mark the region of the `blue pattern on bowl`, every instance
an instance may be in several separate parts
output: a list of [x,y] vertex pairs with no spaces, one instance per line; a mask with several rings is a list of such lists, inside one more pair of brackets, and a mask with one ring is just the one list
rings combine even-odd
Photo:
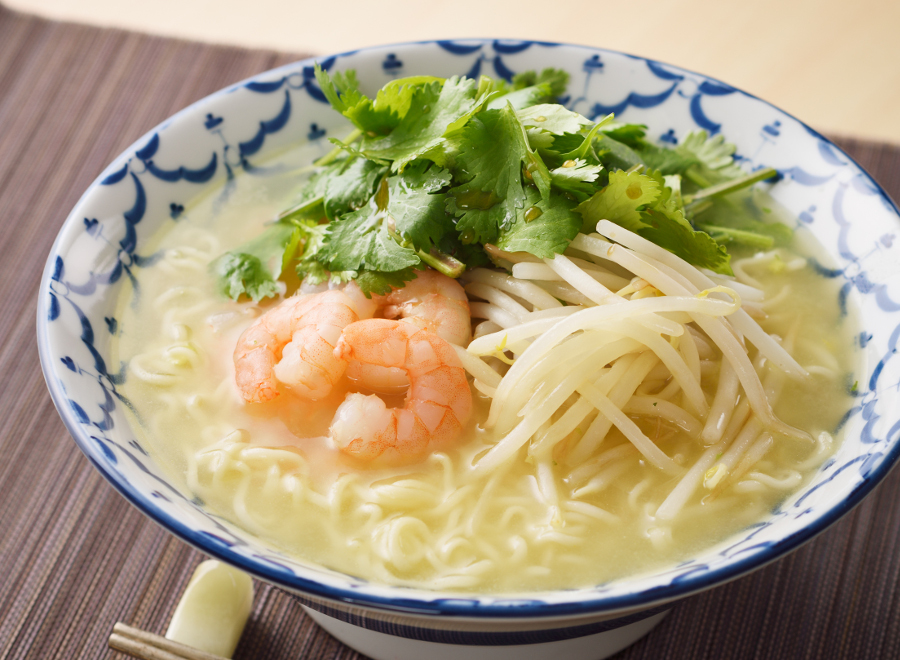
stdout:
[[859,384],[851,389],[857,403],[841,422],[848,436],[835,456],[820,468],[809,487],[784,501],[767,519],[693,559],[661,571],[589,588],[513,596],[455,597],[421,590],[387,587],[311,565],[268,548],[173,487],[132,434],[125,411],[134,408],[118,389],[126,375],[124,365],[110,364],[110,340],[119,330],[114,314],[118,287],[126,277],[137,288],[134,271],[151,265],[156,257],[142,248],[159,227],[179,219],[192,198],[211,186],[222,186],[223,201],[237,171],[265,177],[265,155],[304,140],[316,140],[344,129],[316,84],[311,61],[298,62],[244,81],[202,100],[158,126],[114,161],[82,197],[56,239],[45,269],[38,308],[38,335],[42,367],[56,406],[80,448],[101,473],[140,510],[203,552],[230,562],[263,579],[335,603],[356,604],[395,612],[456,617],[524,618],[603,613],[655,605],[717,584],[760,566],[805,542],[852,508],[885,476],[900,452],[900,360],[895,358],[900,329],[898,210],[881,188],[836,146],[786,113],[728,85],[666,64],[604,50],[528,41],[466,40],[393,45],[319,59],[325,69],[355,68],[369,93],[402,71],[402,75],[490,74],[508,79],[517,71],[557,66],[572,73],[568,106],[591,117],[614,111],[625,120],[646,123],[661,140],[675,143],[693,129],[721,132],[737,145],[743,168],[777,167],[782,179],[772,187],[772,195],[797,217],[797,234],[812,234],[823,244],[833,264],[818,266],[823,276],[842,281],[840,305],[854,296],[865,328],[857,340],[865,362]]

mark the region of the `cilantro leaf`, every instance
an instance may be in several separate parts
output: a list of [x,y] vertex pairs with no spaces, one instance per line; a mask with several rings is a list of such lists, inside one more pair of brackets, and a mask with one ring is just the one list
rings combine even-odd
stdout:
[[305,279],[312,284],[320,284],[332,279],[340,281],[352,279],[352,275],[345,273],[330,273],[318,259],[319,250],[323,245],[328,225],[324,224],[309,226],[303,231],[306,235],[303,252],[297,262],[296,267],[297,276],[301,279]]
[[565,93],[569,80],[569,74],[562,69],[546,68],[538,74],[534,71],[526,71],[515,75],[512,80],[512,85],[515,90],[519,90],[538,85],[546,85],[551,96],[547,101],[554,100]]
[[627,170],[643,164],[642,156],[633,149],[625,144],[618,141],[605,134],[601,134],[596,141],[597,146],[599,150],[598,154],[601,162],[609,169],[616,169]]
[[755,249],[767,249],[774,245],[786,245],[791,240],[793,233],[792,229],[784,224],[766,217],[759,204],[755,202],[753,190],[742,190],[722,198],[710,199],[711,204],[706,210],[693,214],[692,219],[698,227],[709,233],[719,242],[746,245]]
[[398,176],[393,176],[388,179],[389,197],[387,212],[394,221],[396,229],[418,249],[428,251],[447,233],[455,233],[453,218],[446,213],[446,195],[435,192],[449,184],[451,178],[449,171],[433,166],[422,172],[424,168],[411,166]]
[[549,150],[554,144],[556,136],[549,132],[544,131],[538,128],[526,127],[527,140],[532,149],[537,150]]
[[581,228],[582,220],[574,211],[575,202],[553,192],[547,199],[543,199],[538,191],[533,188],[527,188],[525,208],[518,210],[515,222],[506,229],[501,230],[497,246],[510,252],[525,251],[541,258],[551,258],[555,255],[563,252]]
[[432,165],[428,161],[423,161],[419,163],[414,163],[404,170],[401,176],[405,184],[413,188],[420,188],[428,193],[434,193],[448,186],[452,179],[451,173],[446,169]]
[[585,134],[579,133],[566,133],[554,139],[553,149],[555,153],[551,155],[556,157],[558,165],[567,160],[587,159],[591,162],[599,162],[593,148],[596,137],[601,130],[614,119],[611,113],[599,121]]
[[610,137],[634,149],[639,149],[644,145],[648,144],[645,139],[647,126],[639,124],[614,124],[604,128],[604,133]]
[[218,278],[219,288],[225,295],[236,300],[244,293],[255,302],[267,297],[277,296],[278,289],[275,281],[271,274],[257,257],[244,253],[229,252],[219,257],[214,263],[214,272]]
[[343,215],[329,223],[324,243],[319,250],[319,260],[330,271],[353,271],[370,270],[390,272],[419,265],[420,261],[414,250],[399,245],[390,235],[384,223],[385,213],[377,207],[373,199],[365,208]]
[[539,104],[521,110],[517,113],[522,123],[526,128],[531,127],[559,135],[567,133],[576,133],[584,126],[593,124],[590,120],[575,112],[571,111],[559,104]]
[[390,293],[392,289],[405,287],[405,283],[417,278],[415,272],[412,268],[406,268],[402,270],[391,272],[363,271],[359,273],[355,281],[366,297],[371,298],[372,294],[379,295],[384,295]]
[[522,166],[529,154],[521,125],[512,106],[495,110],[486,110],[476,115],[462,131],[460,150],[456,158],[458,169],[455,177],[466,182],[451,189],[448,195],[448,211],[459,215],[456,229],[473,242],[495,242],[501,228],[511,225],[515,220],[517,209],[521,209],[526,201],[522,185]]
[[629,230],[638,232],[642,225],[640,209],[655,202],[660,197],[660,186],[657,180],[644,174],[619,170],[610,173],[608,185],[589,199],[578,206],[575,210],[583,216],[583,232],[592,232],[600,220],[607,219]]
[[638,231],[641,236],[673,253],[699,268],[706,268],[721,274],[733,275],[730,265],[730,256],[725,247],[720,245],[707,233],[693,230],[688,222],[680,222],[654,209],[649,209],[640,214],[646,226]]
[[354,71],[336,72],[333,77],[315,64],[315,75],[320,87],[331,105],[365,133],[371,136],[388,134],[397,126],[410,109],[411,100],[418,86],[434,82],[443,82],[443,79],[427,76],[420,76],[395,80],[387,84],[378,92],[374,101],[359,92],[359,84]]
[[603,169],[602,165],[589,164],[584,159],[568,160],[561,167],[553,169],[549,173],[553,187],[559,190],[573,194],[579,201],[583,201],[595,193],[596,189],[592,182],[597,180],[599,174]]
[[392,160],[394,171],[402,170],[407,163],[439,145],[443,140],[446,132],[458,129],[480,107],[475,95],[476,81],[454,78],[447,79],[442,85],[435,82],[417,87],[411,99],[408,112],[387,136],[374,138],[370,136],[364,138],[361,150],[368,158]]
[[387,172],[387,168],[372,161],[361,158],[353,158],[339,174],[331,176],[325,188],[324,201],[324,210],[330,221],[337,216],[350,211],[356,210],[364,206],[373,193],[376,184]]
[[[728,170],[733,164],[733,155],[736,150],[735,146],[726,142],[722,133],[709,137],[706,131],[689,132],[675,150],[683,154],[692,156],[712,170]],[[738,168],[733,174],[742,174]]]
[[548,68],[538,74],[534,71],[528,71],[515,75],[511,86],[507,87],[499,86],[502,95],[492,100],[488,105],[488,109],[499,109],[511,104],[517,111],[538,104],[555,102],[558,97],[564,94],[569,78],[568,73],[562,70]]
[[298,247],[301,229],[293,224],[279,222],[267,226],[262,234],[235,250],[225,253],[212,262],[211,269],[217,277],[219,290],[236,301],[243,293],[256,302],[263,298],[275,296],[278,292],[275,280],[281,275],[284,264],[292,259]]
[[346,166],[347,158],[341,158],[324,167],[319,169],[312,174],[285,210],[279,214],[278,220],[295,220],[305,218],[318,219],[324,215],[324,198],[327,185],[332,176]]
[[699,163],[699,161],[695,156],[691,154],[670,149],[662,148],[648,144],[642,147],[638,152],[642,160],[648,167],[660,171],[663,175],[682,174],[689,168]]

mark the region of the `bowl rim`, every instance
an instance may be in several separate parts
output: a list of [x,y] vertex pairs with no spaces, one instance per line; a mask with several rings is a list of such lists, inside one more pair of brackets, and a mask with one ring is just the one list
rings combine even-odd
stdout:
[[[348,587],[331,586],[309,578],[276,570],[231,551],[159,508],[129,482],[99,462],[82,426],[74,417],[62,388],[54,379],[47,316],[44,304],[39,300],[37,306],[37,340],[41,369],[53,402],[68,431],[91,464],[135,508],[168,531],[205,554],[228,563],[268,583],[330,601],[367,609],[430,617],[438,616],[456,619],[499,620],[545,619],[567,616],[601,615],[645,609],[729,582],[785,556],[830,527],[859,504],[886,477],[900,459],[900,439],[895,440],[876,468],[863,477],[849,495],[799,530],[739,560],[730,561],[727,565],[697,574],[690,573],[672,583],[616,596],[589,596],[594,587],[516,593],[478,594],[434,591],[365,581],[368,585],[397,594],[384,596]],[[571,43],[507,38],[465,38],[455,39],[433,39],[382,44],[294,61],[247,77],[195,101],[145,132],[106,166],[83,193],[63,222],[51,247],[42,275],[38,296],[48,290],[62,237],[77,218],[74,213],[109,175],[121,169],[122,165],[155,134],[176,120],[253,81],[310,66],[319,61],[386,49],[447,43],[491,44],[501,42],[570,48],[655,63],[677,72],[704,78],[760,102],[797,122],[803,129],[832,148],[856,168],[899,220],[900,209],[879,183],[838,145],[788,112],[751,93],[707,75],[664,62],[611,49]],[[542,602],[542,594],[576,593],[580,597],[568,602]],[[355,576],[328,570],[340,580]]]

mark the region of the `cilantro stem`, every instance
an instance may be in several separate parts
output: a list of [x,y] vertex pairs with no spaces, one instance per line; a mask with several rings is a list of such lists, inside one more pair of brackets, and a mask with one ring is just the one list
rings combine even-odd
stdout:
[[767,250],[772,248],[774,244],[774,239],[773,237],[749,231],[704,224],[698,224],[697,228],[709,234],[718,242],[732,242],[757,249]]
[[686,178],[701,188],[706,188],[712,185],[710,181],[703,177],[695,166],[690,166],[684,173]]
[[748,187],[758,182],[769,179],[777,175],[777,170],[770,167],[761,169],[756,172],[728,181],[708,187],[702,189],[693,195],[685,196],[684,199],[685,204],[689,204],[696,201],[713,197],[717,197],[731,193]]
[[436,270],[447,276],[455,279],[461,276],[466,268],[465,264],[451,256],[433,248],[427,253],[421,250],[416,250],[417,255],[427,264]]
[[[314,162],[314,165],[318,167],[326,166],[335,160],[342,152],[344,148],[340,146],[337,146],[324,156]],[[343,142],[347,145],[351,144],[360,138],[363,133],[361,129],[356,129],[348,135]]]
[[[407,240],[397,231],[396,226],[392,217],[387,216],[387,227],[389,235],[401,246],[414,249],[416,253],[422,261],[436,270],[447,276],[455,279],[462,275],[466,268],[466,265],[452,256],[445,253],[432,246],[429,252],[416,248],[411,241]],[[386,183],[384,187],[386,192]]]

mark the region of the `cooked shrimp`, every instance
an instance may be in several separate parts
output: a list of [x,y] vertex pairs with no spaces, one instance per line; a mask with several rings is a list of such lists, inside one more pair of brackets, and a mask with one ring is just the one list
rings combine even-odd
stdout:
[[368,319],[345,326],[334,352],[342,360],[402,370],[408,375],[410,384],[404,408],[388,408],[378,395],[349,394],[337,410],[331,426],[331,435],[337,446],[346,453],[368,460],[383,456],[395,459],[413,458],[454,440],[470,417],[472,404],[471,393],[464,370],[453,348],[439,336],[409,323],[383,319]]
[[466,347],[471,337],[471,319],[468,301],[465,291],[458,281],[431,269],[416,272],[417,277],[402,288],[396,289],[384,296],[384,317],[390,319],[401,318],[405,321],[435,334],[450,343]]
[[370,318],[376,310],[377,303],[366,298],[355,284],[351,283],[342,289],[288,298],[261,316],[239,338],[234,353],[235,377],[242,396],[247,402],[266,402],[278,396],[278,382],[283,384],[306,398],[315,400],[325,397],[343,375],[347,365],[346,361],[335,356],[334,350],[343,329],[361,318]]
[[[458,281],[431,269],[416,272],[417,277],[402,288],[396,289],[385,295],[372,298],[378,303],[385,318],[401,320],[436,334],[450,343],[466,346],[471,338],[471,322],[468,301],[464,290]],[[347,376],[361,386],[382,394],[402,394],[409,384],[405,370],[374,364],[363,364],[353,360],[347,371]]]

